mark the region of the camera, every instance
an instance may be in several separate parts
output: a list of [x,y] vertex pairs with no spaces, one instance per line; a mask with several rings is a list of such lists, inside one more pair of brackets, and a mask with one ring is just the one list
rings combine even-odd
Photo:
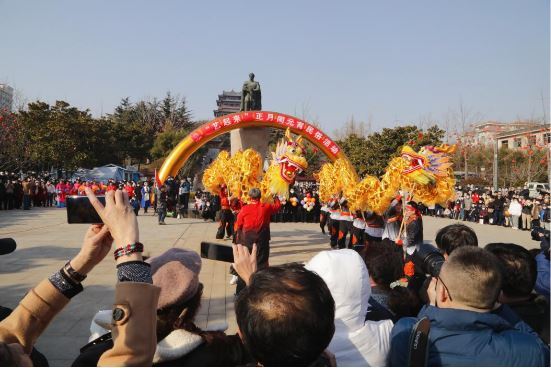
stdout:
[[542,239],[541,233],[542,235],[543,233],[543,238],[544,238],[548,241],[549,241],[550,235],[550,230],[547,230],[542,227],[538,226],[537,227],[533,227],[531,234],[532,240],[537,241],[541,241]]
[[434,277],[438,277],[442,266],[445,261],[444,257],[439,250],[430,244],[423,243],[417,245],[412,257],[413,262],[415,266],[425,274],[428,274]]
[[541,227],[534,227],[532,231],[531,230],[531,235],[532,239],[536,241],[540,241],[540,247],[543,252],[548,259],[549,257],[550,243],[549,238],[550,240],[550,230],[547,230]]

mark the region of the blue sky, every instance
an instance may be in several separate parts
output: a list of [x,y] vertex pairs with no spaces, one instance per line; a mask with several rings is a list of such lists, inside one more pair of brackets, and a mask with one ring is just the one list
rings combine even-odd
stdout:
[[217,94],[224,90],[239,89],[251,70],[263,86],[263,109],[301,115],[317,120],[330,133],[353,115],[356,120],[371,121],[373,129],[429,119],[443,120],[449,111],[456,110],[460,100],[472,112],[484,119],[505,121],[543,116],[542,93],[549,118],[549,1],[540,0],[458,1],[264,1],[54,1],[0,0],[0,35],[0,80],[13,85],[29,100],[40,99],[52,102],[60,98],[82,108],[89,108],[94,115],[111,112],[123,96],[134,100],[163,95],[167,90],[186,97],[195,119],[211,119]]

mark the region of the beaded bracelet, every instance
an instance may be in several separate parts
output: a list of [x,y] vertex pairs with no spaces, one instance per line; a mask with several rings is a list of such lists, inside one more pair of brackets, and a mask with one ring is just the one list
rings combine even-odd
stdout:
[[130,255],[130,254],[134,253],[143,252],[144,247],[142,243],[138,242],[132,244],[128,244],[125,246],[117,248],[114,252],[114,256],[115,260],[116,260],[122,256]]

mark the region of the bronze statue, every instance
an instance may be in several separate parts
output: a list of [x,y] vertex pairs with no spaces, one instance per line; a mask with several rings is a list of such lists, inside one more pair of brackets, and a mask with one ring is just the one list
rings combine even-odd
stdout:
[[249,80],[244,82],[242,89],[241,100],[240,111],[258,111],[262,109],[261,100],[261,91],[259,82],[254,81],[255,74],[250,72],[249,76]]

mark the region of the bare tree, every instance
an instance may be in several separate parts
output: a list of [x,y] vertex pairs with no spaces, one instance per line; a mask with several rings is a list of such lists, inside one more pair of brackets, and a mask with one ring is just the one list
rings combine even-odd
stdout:
[[452,120],[453,114],[451,109],[448,109],[448,110],[444,116],[443,120],[442,127],[446,132],[445,139],[446,139],[446,143],[449,143],[450,141],[450,124]]
[[322,129],[322,125],[317,114],[313,113],[311,107],[310,100],[308,99],[307,101],[303,101],[301,104],[299,111],[298,112],[296,106],[294,115],[299,117],[300,118],[304,121],[310,123],[320,129]]
[[419,127],[422,131],[430,127],[435,125],[439,126],[439,121],[433,118],[431,113],[421,114],[418,120]]
[[462,98],[459,99],[458,109],[455,113],[455,117],[456,125],[461,129],[462,137],[462,143],[464,147],[463,151],[465,179],[467,179],[468,175],[468,154],[467,156],[468,149],[466,149],[469,145],[474,143],[469,141],[469,139],[465,133],[477,122],[481,120],[481,114],[477,112],[473,112],[473,110],[464,104]]
[[547,115],[548,105],[549,99],[545,100],[543,91],[540,91],[541,103],[542,103],[543,119],[543,124],[547,124],[548,122]]
[[356,121],[354,117],[355,116],[351,116],[349,120],[347,120],[341,128],[335,130],[334,133],[336,139],[340,140],[352,135],[355,135],[359,137],[365,137],[369,134],[369,130],[364,121]]
[[16,111],[25,110],[28,104],[28,99],[19,88],[14,88],[13,101],[13,110]]
[[367,135],[371,134],[372,130],[373,122],[373,114],[371,113],[370,112],[368,116],[367,127]]

